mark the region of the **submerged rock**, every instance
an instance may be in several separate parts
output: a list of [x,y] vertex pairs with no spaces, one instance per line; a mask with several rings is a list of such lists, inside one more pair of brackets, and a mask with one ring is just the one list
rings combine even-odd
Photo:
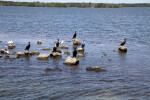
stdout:
[[39,40],[38,39],[37,44],[41,45],[39,44],[42,44],[42,42],[43,41]]
[[55,67],[56,70],[61,71],[63,70],[58,67]]
[[77,57],[84,57],[86,55],[82,54],[78,54]]
[[51,50],[51,48],[47,47],[45,48],[41,49],[43,50]]
[[23,53],[19,52],[15,53],[17,54],[17,58],[24,57],[26,55]]
[[68,46],[59,46],[59,48],[64,49],[68,49]]
[[66,40],[65,42],[72,42],[70,40]]
[[50,55],[51,58],[62,58],[62,57],[61,53],[57,52],[52,52]]
[[41,53],[37,51],[32,51],[32,55],[39,55]]
[[9,44],[8,47],[8,49],[13,49],[17,46],[10,44]]
[[78,59],[74,57],[75,58],[68,57],[67,58],[64,62],[64,64],[75,65],[79,63],[79,59]]
[[91,71],[107,71],[104,69],[102,69],[98,66],[94,67],[87,67],[86,70]]
[[77,52],[84,52],[84,48],[79,48],[78,47]]
[[4,59],[7,59],[5,60],[9,59],[9,56],[5,56]]
[[124,46],[120,46],[118,50],[119,51],[123,52],[127,52],[127,48]]
[[1,58],[4,56],[0,55],[0,59]]
[[47,60],[48,59],[50,55],[39,55],[37,58],[37,59],[42,60]]
[[70,55],[70,52],[64,52],[64,54]]
[[81,42],[80,41],[76,39],[72,39],[73,43],[73,45],[81,45]]
[[46,71],[50,71],[52,69],[47,67],[45,70]]

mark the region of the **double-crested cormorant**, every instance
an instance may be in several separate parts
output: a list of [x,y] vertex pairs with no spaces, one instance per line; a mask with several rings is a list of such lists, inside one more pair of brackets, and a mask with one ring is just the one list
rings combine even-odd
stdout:
[[56,46],[57,47],[59,47],[59,39],[57,39]]
[[82,48],[84,48],[85,44],[85,39],[82,44]]
[[120,45],[123,46],[126,42],[126,37],[124,40]]
[[76,38],[76,32],[75,30],[75,34],[74,34],[72,39]]
[[54,45],[53,50],[52,52],[56,52],[56,47]]
[[73,54],[73,58],[74,56],[76,59],[77,52],[76,48],[74,48]]
[[29,43],[26,47],[26,48],[24,49],[29,51],[30,47],[30,42],[27,43]]

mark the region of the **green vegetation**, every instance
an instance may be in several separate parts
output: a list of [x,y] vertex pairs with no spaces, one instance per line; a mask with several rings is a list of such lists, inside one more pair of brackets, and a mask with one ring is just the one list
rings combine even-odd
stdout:
[[134,4],[117,4],[101,3],[90,3],[92,2],[86,3],[51,3],[35,2],[20,2],[4,1],[0,1],[0,6],[20,6],[35,7],[72,7],[87,8],[113,8],[128,7],[150,7],[150,4],[149,3],[145,3],[139,4],[140,3]]

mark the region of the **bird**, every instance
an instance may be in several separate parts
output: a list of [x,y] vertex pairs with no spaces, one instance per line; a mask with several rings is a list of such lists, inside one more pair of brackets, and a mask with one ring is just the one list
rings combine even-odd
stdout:
[[63,40],[59,43],[62,45],[63,44]]
[[28,44],[25,49],[26,50],[28,50],[29,52],[30,46],[30,42],[28,42]]
[[13,43],[12,39],[11,41],[6,42],[9,44],[13,44]]
[[75,46],[73,53],[73,57],[75,57],[76,59],[77,51]]
[[53,50],[52,52],[56,52],[56,47],[54,45]]
[[76,32],[75,30],[75,34],[74,34],[72,39],[76,38]]
[[85,40],[83,40],[82,47],[83,49],[85,46]]
[[126,42],[126,37],[124,40],[120,45],[123,46]]
[[7,49],[7,46],[5,44],[4,48]]
[[59,44],[59,39],[57,39],[56,46],[58,49],[60,42]]

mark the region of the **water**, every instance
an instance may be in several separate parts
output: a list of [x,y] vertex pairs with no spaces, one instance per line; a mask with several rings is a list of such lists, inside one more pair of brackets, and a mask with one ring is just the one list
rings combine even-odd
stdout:
[[[77,37],[81,42],[86,39],[85,53],[85,57],[81,58],[78,66],[72,66],[64,65],[63,62],[67,57],[67,55],[63,54],[61,59],[52,59],[40,61],[36,59],[37,56],[23,58],[19,58],[14,60],[4,60],[4,57],[0,58],[0,100],[10,99],[41,100],[47,99],[52,100],[72,100],[70,99],[79,100],[128,100],[132,99],[141,100],[150,100],[150,89],[149,85],[150,81],[149,77],[150,77],[150,40],[150,8],[139,7],[131,8],[69,8],[25,7],[0,7],[0,42],[0,50],[7,44],[7,41],[13,40],[16,47],[13,51],[24,52],[24,49],[30,40],[31,44],[31,51],[40,51],[41,54],[48,54],[52,51],[43,51],[42,48],[47,47],[53,48],[54,42],[58,38],[61,40],[71,40],[75,30],[77,33]],[[117,52],[113,52],[113,50],[117,50],[124,38],[127,38],[127,42],[125,45],[128,49],[127,54],[120,54]],[[106,72],[90,72],[85,69],[89,66],[101,66],[101,68],[106,69]],[[69,50],[62,50],[63,52],[67,51],[72,52],[72,43],[66,42],[62,45],[69,46]],[[42,45],[37,45],[36,43],[38,39],[43,41]],[[52,71],[45,72],[46,67],[52,68]],[[62,71],[55,70],[55,67],[59,67]],[[107,57],[103,55],[107,53]]]

